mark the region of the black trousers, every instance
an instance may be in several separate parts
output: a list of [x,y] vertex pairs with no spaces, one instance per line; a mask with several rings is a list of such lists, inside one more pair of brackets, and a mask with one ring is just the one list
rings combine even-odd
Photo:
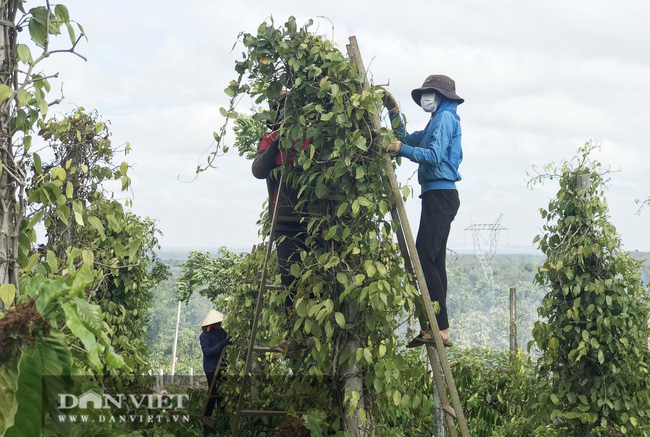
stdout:
[[422,194],[422,207],[420,224],[416,241],[416,248],[422,267],[431,300],[439,302],[440,312],[436,316],[440,330],[446,330],[449,326],[446,302],[447,290],[446,259],[446,246],[452,223],[460,206],[458,190],[429,190]]
[[[218,372],[216,376],[217,380],[211,394],[209,393],[210,398],[209,398],[205,414],[206,417],[211,417],[215,407],[215,404],[220,404],[221,402],[220,396],[219,396],[217,391],[221,376],[221,372]],[[212,380],[215,376],[215,373],[206,373],[207,380],[208,384],[208,390],[212,384]]]
[[[301,228],[295,231],[281,230],[277,230],[275,236],[276,240],[282,238],[277,244],[278,259],[282,285],[288,288],[296,278],[290,274],[290,267],[292,263],[300,262],[300,250],[307,250],[305,244],[305,239],[307,235],[305,230]],[[293,308],[293,304],[295,292],[290,291],[285,301],[285,305],[287,309]]]

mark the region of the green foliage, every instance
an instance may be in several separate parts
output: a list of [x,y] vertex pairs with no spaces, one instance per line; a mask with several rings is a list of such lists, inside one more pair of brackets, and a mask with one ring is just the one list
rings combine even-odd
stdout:
[[489,347],[504,349],[509,349],[510,312],[509,307],[510,286],[517,289],[517,342],[521,348],[532,338],[531,333],[533,325],[538,319],[536,309],[541,303],[545,291],[541,287],[533,285],[535,267],[543,262],[542,256],[518,255],[495,256],[493,267],[496,282],[492,286],[483,279],[479,262],[475,256],[463,256],[453,257],[448,263],[448,294],[447,301],[449,316],[452,323],[451,331],[454,344],[462,348]]
[[533,436],[533,430],[546,421],[547,416],[529,408],[535,396],[536,377],[535,366],[521,351],[517,354],[485,348],[478,348],[467,350],[454,348],[450,353],[450,362],[471,435],[478,437],[507,436]]
[[[547,177],[558,179],[560,188],[555,199],[551,200],[547,209],[541,209],[541,216],[547,220],[543,234],[534,239],[548,258],[536,276],[537,283],[548,286],[548,292],[538,313],[544,319],[536,324],[532,335],[543,354],[539,363],[541,380],[538,405],[550,412],[550,417],[558,423],[558,429],[568,431],[577,436],[587,436],[605,429],[616,430],[626,435],[643,435],[650,426],[650,391],[648,339],[648,291],[643,289],[640,279],[640,263],[622,251],[620,238],[608,217],[608,210],[602,193],[608,172],[601,169],[600,164],[590,158],[595,145],[588,142],[571,162],[563,162],[558,168],[546,167],[550,174],[536,176],[532,182],[541,182]],[[583,188],[578,187],[578,179],[587,175],[591,183]]]
[[[373,135],[369,117],[381,110],[381,96],[376,89],[362,90],[361,76],[331,41],[309,31],[310,22],[301,29],[292,16],[283,26],[275,27],[273,21],[261,24],[255,34],[243,33],[240,38],[245,48],[244,59],[236,63],[235,69],[240,76],[225,91],[234,99],[246,92],[259,104],[285,90],[278,128],[281,149],[295,158],[283,172],[284,181],[299,191],[298,209],[304,216],[307,250],[301,253],[301,261],[290,266],[297,292],[295,310],[287,320],[283,307],[286,291],[269,292],[261,323],[264,329],[260,334],[271,346],[291,336],[301,342],[310,341],[314,346],[306,357],[289,360],[296,375],[308,373],[293,389],[305,391],[283,402],[293,403],[297,397],[310,400],[304,407],[325,412],[332,432],[342,432],[351,417],[368,427],[382,411],[410,409],[419,391],[407,395],[397,388],[388,389],[391,380],[400,380],[402,358],[398,345],[396,316],[412,304],[417,292],[409,283],[395,245],[392,225],[385,217],[390,207],[392,192],[382,180],[387,170],[378,142],[391,139],[390,129],[382,129],[383,137]],[[232,369],[241,369],[256,285],[239,284],[229,306],[228,320],[234,343],[230,357]],[[247,261],[251,272],[259,272],[263,253],[255,252]],[[275,121],[278,117],[276,110],[267,110],[255,115],[259,121]],[[224,136],[219,133],[217,147],[208,160],[209,167],[220,151],[225,153]],[[267,362],[269,374],[284,375],[288,369],[274,362]],[[334,383],[311,386],[309,378],[319,378],[331,374]],[[239,382],[236,374],[227,389],[232,400]],[[236,117],[232,107],[221,111],[226,118]],[[279,399],[266,391],[260,399]],[[302,148],[303,138],[309,138],[309,148]],[[376,372],[385,367],[391,372]],[[244,267],[237,274],[244,276]]]
[[245,154],[246,159],[253,159],[257,150],[257,144],[259,143],[260,139],[267,131],[266,125],[262,122],[257,120],[252,116],[240,114],[235,121],[233,129],[235,133],[236,137],[234,145],[238,150],[239,156],[243,156]]
[[231,296],[237,283],[241,279],[233,275],[235,266],[243,262],[243,255],[234,253],[222,246],[214,259],[209,253],[191,252],[187,260],[181,264],[181,276],[177,283],[179,301],[187,303],[193,293],[198,291],[200,295],[211,299],[216,309],[220,311],[225,311],[228,300]]
[[[98,382],[111,383],[105,376],[144,370],[146,311],[150,304],[149,290],[164,272],[160,267],[150,271],[157,232],[153,223],[124,212],[119,201],[106,199],[113,195],[104,189],[104,184],[118,181],[123,191],[130,187],[127,162],[113,164],[112,160],[123,150],[112,147],[107,126],[95,112],[89,113],[80,108],[60,120],[46,118],[50,103],[46,99],[50,86],[45,75],[34,74],[35,67],[54,52],[73,52],[84,32],[80,25],[75,26],[82,34],[77,36],[66,6],[48,4],[25,11],[22,2],[10,2],[3,6],[3,16],[15,20],[16,6],[26,15],[15,24],[19,28],[29,27],[29,35],[44,51],[39,57],[32,56],[29,46],[16,42],[14,55],[8,52],[7,58],[15,62],[10,83],[14,86],[0,85],[1,110],[11,119],[7,150],[2,142],[2,185],[24,187],[20,192],[7,192],[7,198],[15,200],[15,207],[2,208],[2,223],[16,223],[15,230],[3,226],[0,232],[11,235],[7,240],[19,250],[12,257],[17,258],[16,281],[0,288],[0,299],[10,308],[0,315],[0,323],[16,329],[2,332],[0,341],[4,346],[0,359],[3,363],[0,427],[8,435],[41,435],[43,419],[49,424],[55,412],[54,395],[63,388],[68,392],[80,388],[68,379],[71,374],[86,375],[94,387]],[[49,37],[59,35],[65,26],[73,47],[67,50],[54,50]],[[48,144],[37,152],[32,150],[32,135],[37,131]],[[72,425],[46,430],[64,435],[80,434],[80,430]],[[36,248],[38,227],[46,228],[48,242]],[[34,329],[38,320],[43,320],[48,329]]]
[[155,251],[158,247],[158,239],[159,232],[154,221],[148,218],[143,219],[131,213],[123,211],[119,203],[106,200],[94,202],[87,211],[88,216],[97,217],[97,222],[103,229],[103,234],[94,229],[85,228],[79,235],[78,244],[85,244],[94,251],[95,266],[100,270],[97,280],[89,291],[93,302],[100,304],[107,332],[116,350],[125,356],[125,361],[130,370],[140,374],[150,369],[146,362],[149,351],[145,342],[148,313],[153,298],[152,290],[159,281],[167,277],[167,269],[156,259]]
[[[177,295],[176,282],[180,273],[175,267],[172,271],[172,278],[158,283],[156,287],[152,289],[152,294],[156,297],[152,301],[152,306],[148,313],[147,334],[146,341],[150,351],[147,362],[154,372],[163,369],[168,373],[171,366],[172,346],[175,330],[175,325],[177,306]],[[191,367],[197,379],[202,376],[202,352],[199,341],[201,323],[210,309],[211,302],[198,294],[193,294],[181,308],[177,348],[177,361],[175,367],[176,374],[183,375],[188,375]]]

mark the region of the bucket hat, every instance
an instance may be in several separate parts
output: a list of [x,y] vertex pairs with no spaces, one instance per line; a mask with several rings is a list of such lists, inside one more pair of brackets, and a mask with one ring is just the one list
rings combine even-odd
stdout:
[[456,94],[454,80],[444,75],[430,75],[425,80],[423,84],[420,88],[414,89],[411,93],[413,100],[420,106],[420,99],[423,92],[427,90],[435,90],[447,98],[456,101],[460,104],[464,102],[464,100]]
[[208,313],[208,314],[201,325],[202,327],[210,325],[221,322],[224,320],[225,316],[221,313],[213,309]]

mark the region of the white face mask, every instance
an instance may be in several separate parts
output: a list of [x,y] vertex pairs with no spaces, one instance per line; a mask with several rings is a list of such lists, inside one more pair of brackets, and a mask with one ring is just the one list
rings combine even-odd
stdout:
[[435,93],[427,93],[421,95],[420,101],[420,105],[424,111],[428,113],[432,113],[436,111],[438,106],[438,101]]

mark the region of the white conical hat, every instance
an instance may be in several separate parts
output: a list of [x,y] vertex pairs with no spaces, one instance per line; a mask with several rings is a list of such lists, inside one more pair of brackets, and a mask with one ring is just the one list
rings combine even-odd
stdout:
[[201,326],[206,326],[221,322],[224,320],[225,316],[221,313],[213,309],[212,308],[204,320]]

